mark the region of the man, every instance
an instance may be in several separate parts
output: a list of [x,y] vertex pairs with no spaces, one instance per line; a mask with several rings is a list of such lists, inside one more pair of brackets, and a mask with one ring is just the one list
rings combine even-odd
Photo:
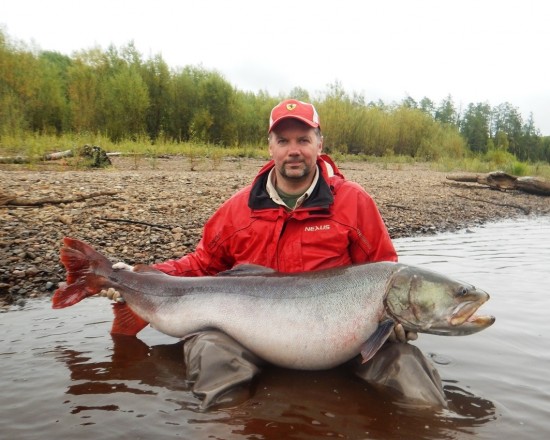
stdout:
[[[259,172],[252,184],[238,192],[223,204],[206,223],[202,237],[195,251],[177,260],[172,260],[154,265],[157,269],[174,276],[198,276],[213,275],[244,263],[261,265],[283,272],[301,272],[375,261],[397,261],[397,256],[384,223],[372,198],[358,184],[346,180],[329,157],[322,154],[323,142],[318,114],[312,104],[290,99],[282,102],[271,111],[268,133],[270,160]],[[224,400],[239,388],[246,388],[253,376],[257,374],[262,361],[227,335],[217,331],[206,331],[188,339],[183,345],[188,379],[193,385],[193,391],[203,398],[203,408]],[[392,338],[404,342],[417,336],[413,333],[406,335],[402,326],[398,326]],[[363,372],[355,372],[366,379],[370,378]],[[386,365],[377,369],[386,370]],[[375,380],[385,382],[386,378]]]
[[266,266],[282,272],[294,272],[316,270],[352,264],[379,261],[397,261],[397,256],[379,212],[372,198],[356,183],[346,181],[330,158],[322,153],[323,144],[318,115],[313,105],[294,100],[286,100],[272,110],[268,132],[269,152],[272,160],[262,168],[252,184],[239,192],[225,202],[205,225],[202,239],[194,252],[180,259],[157,264],[156,268],[168,274],[182,276],[194,276],[213,275],[242,263],[250,263]]

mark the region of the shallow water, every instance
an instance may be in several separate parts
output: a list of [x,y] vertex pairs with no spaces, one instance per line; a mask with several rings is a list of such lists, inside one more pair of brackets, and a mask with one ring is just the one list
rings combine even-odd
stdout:
[[496,315],[497,321],[491,328],[472,336],[451,338],[421,334],[415,344],[433,360],[442,378],[449,406],[446,410],[430,411],[404,406],[393,401],[390,396],[373,390],[341,368],[322,372],[304,372],[270,368],[263,371],[249,400],[237,406],[201,412],[198,408],[199,400],[190,393],[184,380],[181,342],[148,328],[140,333],[140,339],[124,337],[112,338],[108,333],[112,319],[109,302],[102,298],[90,298],[68,309],[52,310],[48,300],[30,300],[25,307],[0,315],[0,437],[8,439],[105,439],[124,438],[245,439],[315,438],[326,437],[361,439],[448,439],[546,438],[550,433],[550,324],[547,316],[550,309],[550,217],[497,223],[457,233],[396,240],[401,262],[424,266],[476,285],[491,294],[491,301],[482,307],[483,313]]

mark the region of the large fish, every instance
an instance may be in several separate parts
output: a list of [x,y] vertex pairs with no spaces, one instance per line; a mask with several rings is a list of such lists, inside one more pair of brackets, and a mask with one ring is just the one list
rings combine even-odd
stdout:
[[108,288],[115,288],[126,302],[116,305],[112,333],[135,335],[148,324],[162,333],[180,338],[207,329],[217,329],[225,332],[261,358],[278,366],[299,369],[325,369],[341,364],[361,353],[365,361],[371,358],[385,341],[396,323],[401,323],[406,330],[443,335],[468,335],[489,327],[496,320],[491,316],[476,316],[474,311],[489,298],[488,294],[467,284],[458,282],[436,273],[400,263],[382,262],[304,273],[284,274],[259,266],[245,265],[216,276],[194,277],[177,277],[169,276],[149,266],[139,265],[131,269],[113,267],[113,263],[84,242],[65,237],[60,259],[67,269],[67,283],[61,285],[52,298],[54,308],[64,308]]

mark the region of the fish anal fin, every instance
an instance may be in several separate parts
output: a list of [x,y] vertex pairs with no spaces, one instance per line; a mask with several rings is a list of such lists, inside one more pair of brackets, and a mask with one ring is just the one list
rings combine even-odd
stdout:
[[127,303],[115,303],[113,306],[113,311],[115,316],[111,330],[111,334],[121,335],[134,336],[149,324],[149,323],[138,315],[129,307]]
[[394,327],[395,323],[392,319],[387,319],[379,323],[377,329],[361,347],[361,355],[363,359],[361,363],[365,363],[373,357],[380,348],[386,341],[391,333]]
[[271,275],[277,272],[275,270],[264,266],[254,264],[244,263],[236,266],[231,269],[218,273],[217,276],[240,276],[263,275]]

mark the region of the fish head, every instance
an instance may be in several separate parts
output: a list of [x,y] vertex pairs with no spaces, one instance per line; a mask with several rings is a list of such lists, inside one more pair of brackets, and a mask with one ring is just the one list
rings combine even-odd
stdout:
[[475,314],[478,308],[488,300],[489,296],[485,291],[476,288],[470,284],[454,280],[444,275],[418,267],[404,265],[393,274],[388,283],[385,300],[385,304],[387,313],[402,324],[405,330],[419,332],[442,335],[466,335],[478,332],[492,325],[496,319],[492,316],[480,316]]

